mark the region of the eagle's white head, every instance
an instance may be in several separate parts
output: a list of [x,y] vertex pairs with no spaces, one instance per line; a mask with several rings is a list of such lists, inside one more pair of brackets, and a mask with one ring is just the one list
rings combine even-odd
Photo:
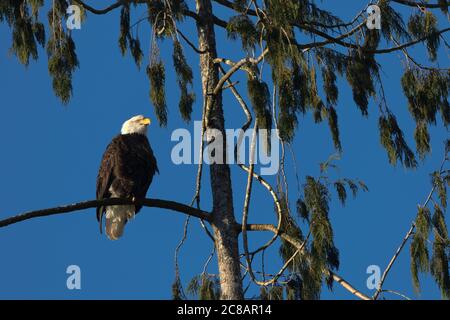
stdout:
[[141,134],[146,135],[148,126],[151,122],[152,121],[148,118],[147,118],[142,115],[137,115],[124,122],[121,129],[121,134]]

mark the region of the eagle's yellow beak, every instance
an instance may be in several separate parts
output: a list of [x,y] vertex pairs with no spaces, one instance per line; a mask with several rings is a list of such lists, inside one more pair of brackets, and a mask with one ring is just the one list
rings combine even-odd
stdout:
[[143,118],[145,119],[140,120],[140,124],[145,125],[149,125],[151,122],[152,121],[148,118]]

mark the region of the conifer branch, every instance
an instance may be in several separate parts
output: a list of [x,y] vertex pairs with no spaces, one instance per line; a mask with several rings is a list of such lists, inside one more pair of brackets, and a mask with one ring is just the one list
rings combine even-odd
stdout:
[[[394,47],[384,49],[366,50],[355,44],[342,41],[342,39],[354,33],[360,25],[359,25],[347,34],[336,38],[313,27],[303,24],[293,23],[293,25],[327,39],[327,41],[319,42],[314,42],[307,44],[299,44],[297,45],[301,50],[314,48],[334,43],[347,48],[360,49],[369,54],[384,54],[402,50],[419,43],[431,37],[444,34],[450,30],[450,28],[446,28],[429,34],[413,41]],[[73,0],[78,4],[88,11],[95,14],[102,15],[122,6],[123,5],[130,2],[130,0],[120,0],[113,4],[103,9],[96,9],[80,0]],[[419,6],[427,8],[440,8],[441,4],[428,4],[424,3],[419,4],[413,1],[401,0],[395,0],[395,2],[410,6]],[[213,15],[214,24],[223,28],[227,28],[227,22]],[[189,10],[183,10],[183,14],[192,18],[197,21],[201,20],[199,16],[196,13]],[[214,0],[217,2],[228,7],[233,7],[231,2],[224,0]],[[353,24],[361,15],[360,13],[353,21],[347,24],[337,25],[335,27],[344,27]],[[241,64],[233,73],[239,69],[243,65],[248,62],[242,60],[237,64]],[[246,14],[256,15],[255,11],[249,9]],[[139,0],[139,3],[148,3],[148,0]]]
[[[413,7],[432,8],[430,9],[438,8],[442,8],[443,4],[432,4],[421,1],[419,2],[408,0],[391,0],[394,2],[404,5]],[[448,2],[444,5],[448,7],[449,6],[449,2],[447,1]]]
[[365,52],[369,54],[381,54],[390,53],[404,49],[415,45],[424,41],[431,37],[438,36],[440,36],[445,33],[449,31],[450,31],[450,28],[447,28],[440,30],[428,34],[415,40],[393,47],[384,49],[368,50],[362,50]]
[[[450,68],[446,68],[432,67],[425,66],[416,61],[409,53],[406,49],[402,49],[403,52],[406,58],[419,68],[424,70],[435,71],[450,71]],[[394,39],[391,40],[397,45],[399,45],[398,42]]]
[[315,34],[324,38],[328,41],[317,42],[313,42],[308,44],[297,44],[298,48],[302,50],[314,48],[323,46],[329,44],[337,44],[350,49],[361,50],[365,53],[370,54],[384,54],[402,50],[422,42],[427,39],[434,36],[438,36],[450,31],[450,28],[447,28],[430,33],[424,36],[412,41],[393,47],[382,49],[369,50],[355,44],[343,41],[340,37],[333,37],[326,33],[306,25],[302,24],[295,24],[295,26],[299,28]]
[[[269,231],[274,233],[278,232],[280,237],[285,240],[298,249],[302,252],[304,248],[303,243],[292,237],[282,231],[277,230],[276,226],[269,224],[247,224],[246,228],[248,232],[249,231]],[[331,275],[334,281],[340,284],[344,288],[351,293],[357,297],[363,300],[371,300],[371,298],[355,288],[343,278],[330,270],[322,270],[326,273]],[[242,230],[242,225],[237,225],[237,230]]]
[[[309,24],[315,25],[322,28],[330,29],[333,29],[346,28],[352,25],[364,14],[365,10],[366,9],[362,9],[351,21],[348,22],[338,23],[331,25],[324,24],[316,21],[308,21],[308,25]],[[234,6],[232,2],[228,0],[213,0],[213,1],[237,12],[239,12]],[[258,16],[258,13],[254,10],[247,8],[244,13],[251,16]],[[254,3],[256,1],[252,0],[253,4]]]
[[170,210],[182,213],[208,221],[211,221],[211,216],[208,212],[191,207],[177,202],[157,199],[146,199],[133,201],[132,199],[112,198],[107,199],[83,201],[73,204],[38,210],[31,211],[23,213],[1,220],[0,221],[0,228],[26,220],[41,217],[78,211],[102,206],[117,205],[127,205],[138,204],[147,207],[153,207]]
[[[407,242],[413,233],[416,227],[416,219],[412,223],[410,228],[403,239],[400,245],[396,251],[393,257],[392,257],[383,273],[375,293],[373,296],[373,300],[377,300],[379,294],[383,291],[382,287],[393,265],[402,251]],[[421,206],[423,208],[427,206],[431,199],[438,185],[433,184],[432,188],[427,197],[425,201]],[[447,155],[447,149],[445,155],[440,167],[439,172],[442,172],[444,166],[447,160],[448,160]]]

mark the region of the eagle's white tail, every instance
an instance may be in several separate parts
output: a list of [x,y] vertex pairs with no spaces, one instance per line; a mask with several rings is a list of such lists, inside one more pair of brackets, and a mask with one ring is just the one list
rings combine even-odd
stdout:
[[109,239],[114,240],[118,240],[123,234],[124,229],[125,225],[129,219],[133,218],[135,213],[135,205],[121,205],[119,206],[108,206],[106,210],[106,233]]

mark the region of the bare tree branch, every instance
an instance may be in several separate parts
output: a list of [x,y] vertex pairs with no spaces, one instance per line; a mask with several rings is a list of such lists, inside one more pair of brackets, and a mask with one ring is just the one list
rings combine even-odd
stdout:
[[195,52],[199,54],[203,54],[207,52],[204,50],[199,50],[189,39],[182,31],[177,28],[176,30],[178,34],[182,35],[181,36],[186,42]]
[[242,228],[241,230],[243,238],[243,244],[244,252],[247,263],[248,272],[252,281],[259,285],[265,285],[265,283],[257,281],[255,276],[253,272],[252,266],[252,262],[250,258],[248,247],[247,228],[247,224],[251,195],[252,186],[254,169],[254,157],[256,141],[256,132],[258,128],[258,120],[255,123],[251,141],[250,152],[249,168],[247,180],[246,195],[245,195],[243,212],[242,219]]
[[354,295],[362,300],[371,300],[371,298],[353,287],[353,286],[340,276],[330,271],[334,281],[338,283],[344,288],[350,292]]
[[[202,115],[202,123],[200,139],[199,144],[199,161],[196,179],[196,190],[193,198],[191,203],[191,207],[195,200],[196,202],[197,208],[200,209],[200,199],[201,195],[200,194],[202,177],[203,169],[203,161],[204,143],[204,139],[206,128],[206,124],[208,105],[208,101],[206,91],[203,96]],[[200,223],[205,232],[210,239],[215,242],[214,237],[207,227],[202,219],[200,219]],[[209,77],[207,77],[207,82],[206,87],[208,87]]]
[[[254,255],[261,251],[266,249],[275,242],[276,239],[278,238],[279,232],[281,229],[282,213],[281,204],[275,191],[271,185],[263,178],[261,176],[254,172],[253,177],[265,187],[271,195],[274,201],[278,217],[278,223],[273,237],[265,244],[258,249],[252,252],[251,251],[251,255]],[[240,166],[244,171],[249,172],[250,169],[246,166],[242,164],[239,164],[239,168]]]
[[[159,2],[150,0],[137,0],[132,1],[130,0],[120,0],[103,9],[97,9],[87,4],[81,0],[72,0],[76,3],[82,7],[86,10],[94,14],[99,15],[103,15],[108,13],[126,4],[131,3],[137,3],[155,5],[162,5]],[[199,22],[200,18],[195,12],[188,10],[183,10],[183,14],[192,18]],[[223,25],[222,21],[216,17],[215,22],[219,25]]]
[[[432,67],[425,66],[419,63],[410,55],[406,49],[402,49],[403,52],[407,60],[411,61],[411,62],[419,68],[424,70],[435,71],[450,71],[450,68],[446,68]],[[400,45],[399,44],[396,40],[392,38],[392,40],[396,45]]]
[[[242,127],[241,126],[242,131],[238,139],[238,142],[235,146],[234,151],[234,155],[236,162],[240,168],[249,173],[251,169],[242,164],[239,164],[238,157],[238,149],[242,143],[244,132],[248,129],[251,124],[252,120],[252,116],[250,111],[247,105],[240,94],[236,89],[234,85],[231,85],[231,90],[242,109],[245,114],[247,120]],[[270,184],[255,172],[252,172],[252,177],[256,179],[268,190],[272,197],[275,204],[277,214],[278,218],[278,225],[277,229],[281,229],[281,219],[282,215],[280,202],[276,193]],[[278,237],[278,231],[268,242],[261,247],[254,251],[249,253],[252,257],[259,252],[264,250],[270,246]],[[227,73],[224,70],[220,64],[219,68],[223,74]],[[231,84],[231,80],[227,78],[226,82]]]
[[181,248],[185,242],[187,238],[189,222],[191,216],[187,215],[183,228],[183,233],[182,237],[180,241],[176,247],[174,255],[175,275],[176,281],[180,282],[179,283],[180,292],[185,298],[186,296],[183,289],[179,270],[179,252]]
[[83,1],[79,0],[72,0],[76,3],[81,6],[86,10],[90,12],[98,15],[102,15],[107,13],[123,5],[132,2],[129,0],[120,0],[103,9],[97,9],[87,4]]
[[78,211],[101,206],[138,204],[147,207],[153,207],[170,210],[182,213],[205,220],[209,222],[211,221],[211,217],[210,213],[205,211],[194,208],[177,202],[158,199],[146,199],[134,201],[130,199],[112,198],[107,199],[84,201],[73,204],[38,210],[31,211],[23,213],[1,220],[0,221],[0,228],[26,220],[41,217]]
[[380,292],[384,293],[384,292],[393,294],[401,297],[405,299],[406,300],[412,300],[412,299],[405,295],[399,292],[391,290],[383,290]]
[[213,95],[216,95],[221,91],[224,84],[232,75],[242,67],[248,64],[257,64],[262,61],[264,57],[264,56],[270,51],[266,48],[258,58],[249,58],[249,57],[242,59],[234,64],[232,68],[226,72],[224,76],[221,77],[216,86],[214,90]]

